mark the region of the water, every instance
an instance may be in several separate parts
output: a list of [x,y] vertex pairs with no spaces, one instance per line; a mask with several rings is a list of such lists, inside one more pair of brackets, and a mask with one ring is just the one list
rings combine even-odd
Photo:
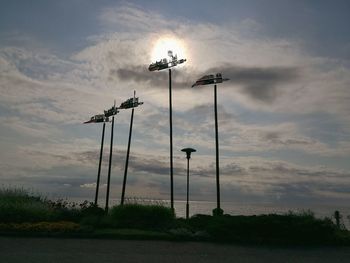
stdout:
[[[310,210],[315,213],[316,216],[321,217],[331,216],[336,209],[347,214],[350,214],[350,206],[349,208],[329,206],[304,206],[296,205],[280,206],[275,204],[269,203],[246,203],[246,204],[230,202],[222,202],[221,207],[225,213],[233,215],[248,215],[269,214],[273,213],[280,214],[288,213],[290,211],[297,212],[301,212],[305,211]],[[216,202],[202,201],[191,201],[189,205],[190,207],[190,215],[199,214],[212,214],[212,210],[216,207]],[[177,216],[182,217],[185,215],[186,203],[185,201],[175,201],[175,204],[174,204]]]

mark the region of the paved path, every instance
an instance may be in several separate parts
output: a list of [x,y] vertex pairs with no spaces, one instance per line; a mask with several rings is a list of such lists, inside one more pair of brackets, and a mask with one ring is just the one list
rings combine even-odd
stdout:
[[344,248],[333,248],[329,247],[317,248],[272,248],[253,246],[222,245],[206,243],[188,242],[146,241],[109,240],[93,239],[66,239],[44,238],[16,238],[0,237],[0,262],[3,263],[47,263],[88,262],[95,263],[114,262],[127,263],[131,262],[154,263],[180,262],[191,263],[222,262],[242,262],[246,263],[257,262],[350,262],[350,247]]

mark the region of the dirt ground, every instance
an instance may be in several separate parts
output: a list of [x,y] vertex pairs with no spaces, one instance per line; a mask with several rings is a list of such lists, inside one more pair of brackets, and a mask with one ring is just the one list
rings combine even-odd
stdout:
[[51,263],[82,262],[93,263],[116,262],[127,263],[136,262],[149,263],[147,262],[158,263],[176,262],[193,263],[220,262],[242,262],[246,263],[257,262],[350,262],[350,247],[314,247],[310,248],[292,247],[283,248],[277,247],[244,246],[191,242],[146,241],[114,240],[92,239],[69,239],[47,238],[28,238],[0,237],[0,263],[39,263],[44,262]]

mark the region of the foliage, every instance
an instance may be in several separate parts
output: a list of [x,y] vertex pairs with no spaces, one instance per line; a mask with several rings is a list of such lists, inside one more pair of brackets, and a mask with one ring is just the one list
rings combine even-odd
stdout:
[[[62,199],[51,201],[41,196],[19,188],[0,189],[0,231],[27,232],[33,233],[38,232],[46,232],[50,233],[61,232],[73,232],[77,231],[99,236],[142,238],[171,238],[177,240],[208,240],[222,242],[241,242],[273,244],[350,244],[350,235],[348,231],[338,228],[329,218],[317,219],[311,211],[305,211],[301,213],[290,212],[283,215],[272,214],[253,216],[240,216],[222,215],[221,211],[213,211],[214,216],[206,215],[196,215],[187,220],[182,218],[175,218],[174,212],[161,201],[152,201],[136,198],[127,199],[126,204],[113,207],[108,214],[101,208],[88,201],[79,204]],[[103,232],[105,228],[107,232]]]
[[21,188],[0,188],[0,222],[9,222],[13,223],[28,222],[55,221],[70,221],[79,222],[84,215],[93,213],[97,213],[97,208],[93,208],[93,204],[91,202],[85,201],[83,203],[79,204],[62,199],[58,199],[57,201],[52,201],[45,198],[40,195],[28,191]]
[[189,227],[193,230],[205,230],[211,236],[213,240],[230,242],[239,241],[253,242],[292,243],[304,244],[311,243],[316,244],[331,243],[336,241],[338,230],[330,219],[316,219],[313,214],[309,212],[297,214],[290,212],[288,214],[282,215],[271,214],[267,215],[251,216],[233,216],[229,215],[217,216],[198,215],[194,216],[188,220]]
[[224,213],[223,209],[219,208],[216,208],[212,210],[213,214],[213,216],[220,216],[224,214]]
[[44,221],[52,216],[52,211],[49,205],[43,197],[39,195],[36,195],[25,190],[20,188],[13,188],[9,189],[0,189],[0,222],[21,222],[25,221],[29,222],[40,221]]
[[126,204],[113,207],[110,212],[110,216],[114,222],[114,227],[121,227],[143,229],[160,229],[169,227],[174,221],[175,216],[171,208],[166,207],[158,205],[150,205],[130,204]]

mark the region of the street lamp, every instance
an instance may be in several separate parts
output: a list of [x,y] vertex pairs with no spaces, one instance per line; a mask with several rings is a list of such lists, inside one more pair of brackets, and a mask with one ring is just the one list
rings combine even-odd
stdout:
[[191,158],[191,154],[192,152],[196,152],[196,150],[191,148],[185,148],[180,151],[186,152],[187,164],[187,191],[186,208],[186,219],[190,218],[189,217],[189,159]]
[[112,116],[111,132],[110,151],[109,159],[108,178],[107,183],[106,198],[105,211],[108,212],[109,195],[110,189],[110,185],[111,169],[112,159],[113,143],[114,125],[114,115],[115,115],[119,112],[115,105],[115,101],[114,103],[114,107],[113,105],[109,110],[105,111],[104,112],[105,117],[108,118],[111,116]]
[[216,177],[217,199],[217,208],[213,210],[213,214],[216,215],[222,215],[223,211],[220,206],[220,192],[219,171],[219,148],[218,133],[218,129],[217,108],[217,84],[230,79],[226,79],[228,78],[223,79],[221,73],[217,73],[214,77],[214,75],[206,75],[197,80],[192,86],[192,88],[196,86],[203,85],[214,84],[214,103],[215,123],[215,127],[216,149]]
[[170,187],[171,205],[171,209],[174,210],[174,203],[173,182],[173,146],[172,125],[172,96],[171,75],[171,68],[183,63],[187,60],[185,59],[177,59],[177,55],[173,55],[173,52],[169,50],[168,53],[169,58],[170,56],[170,60],[169,60],[165,58],[155,62],[149,65],[149,71],[157,71],[165,69],[168,69],[169,73],[169,113],[170,135]]
[[92,116],[90,120],[85,122],[84,123],[84,124],[91,123],[98,123],[103,122],[102,136],[101,140],[101,144],[99,160],[98,172],[96,186],[95,197],[94,201],[94,205],[97,206],[98,200],[99,189],[100,179],[101,168],[103,151],[104,141],[105,127],[105,123],[108,122],[109,122],[109,118],[104,115],[105,114],[102,114],[98,115]]
[[133,97],[122,103],[119,107],[119,109],[127,109],[132,108],[131,118],[130,125],[129,136],[127,152],[126,158],[125,169],[124,174],[122,191],[121,200],[120,204],[123,205],[124,203],[125,191],[127,176],[128,166],[130,149],[132,132],[133,122],[134,112],[134,108],[139,106],[143,104],[143,102],[139,102],[138,99],[140,99],[135,97],[136,93],[134,90],[134,97]]

